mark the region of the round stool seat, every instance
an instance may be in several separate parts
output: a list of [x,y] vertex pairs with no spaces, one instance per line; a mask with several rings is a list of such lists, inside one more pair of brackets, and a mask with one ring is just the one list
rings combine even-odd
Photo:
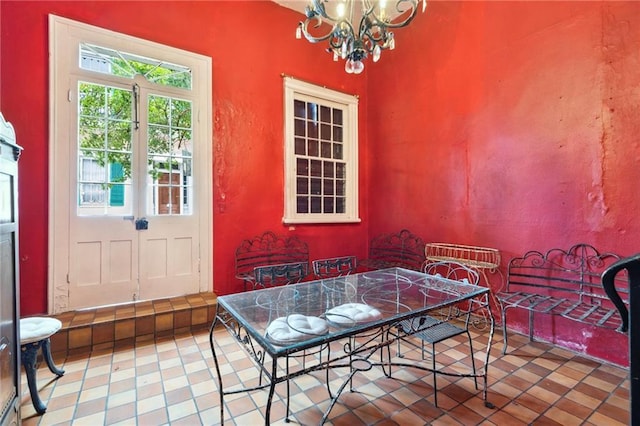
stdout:
[[43,317],[30,317],[28,318],[20,319],[20,341],[21,345],[39,341],[47,338],[54,334],[61,329],[62,325],[61,321],[55,318]]

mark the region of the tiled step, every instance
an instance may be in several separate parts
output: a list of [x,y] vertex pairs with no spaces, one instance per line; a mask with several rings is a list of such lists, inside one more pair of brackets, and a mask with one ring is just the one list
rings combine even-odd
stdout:
[[51,348],[54,356],[89,354],[94,350],[110,349],[129,346],[144,341],[152,341],[158,337],[164,337],[185,332],[208,328],[214,318],[216,306],[216,294],[208,292],[185,296],[151,301],[144,301],[121,305],[68,312],[54,316],[62,322],[62,329],[51,337]]

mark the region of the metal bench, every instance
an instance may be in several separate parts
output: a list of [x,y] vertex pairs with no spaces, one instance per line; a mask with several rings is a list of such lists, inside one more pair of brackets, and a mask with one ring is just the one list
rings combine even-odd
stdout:
[[373,238],[370,243],[368,258],[357,264],[361,266],[371,269],[380,269],[394,267],[398,267],[420,271],[425,261],[425,243],[421,238],[411,233],[409,230],[403,229],[397,233],[385,234]]
[[[528,311],[528,325],[529,339],[534,340],[534,314],[556,315],[585,324],[617,330],[621,325],[621,317],[602,286],[601,275],[611,265],[620,259],[618,255],[611,253],[600,253],[591,245],[579,243],[566,250],[554,248],[544,253],[536,251],[528,251],[524,256],[511,259],[508,265],[506,290],[497,294],[502,316],[504,339],[503,355],[507,351],[508,342],[506,314],[508,310],[519,308]],[[617,287],[624,301],[628,306],[628,288],[625,273],[617,277]]]
[[296,236],[285,236],[277,235],[271,231],[267,231],[262,234],[250,239],[243,240],[240,245],[236,250],[235,257],[235,272],[236,278],[243,280],[245,292],[248,288],[254,289],[256,285],[256,280],[254,274],[254,269],[261,266],[285,264],[289,263],[304,262],[308,264],[309,260],[309,252],[307,244],[302,241]]

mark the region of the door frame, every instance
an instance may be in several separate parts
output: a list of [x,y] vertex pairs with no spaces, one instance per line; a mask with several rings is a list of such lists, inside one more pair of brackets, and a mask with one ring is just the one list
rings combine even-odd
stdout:
[[[202,127],[203,141],[198,145],[199,151],[198,166],[202,169],[201,177],[194,185],[196,203],[193,208],[198,209],[200,236],[199,253],[200,265],[199,292],[213,291],[213,254],[212,163],[212,62],[210,57],[123,34],[53,15],[49,15],[49,177],[48,252],[48,314],[56,314],[69,310],[69,215],[73,213],[73,197],[69,185],[59,185],[60,180],[69,170],[69,150],[58,149],[56,141],[63,141],[65,147],[69,147],[72,136],[71,115],[60,112],[69,108],[68,75],[60,75],[57,62],[63,53],[57,52],[61,47],[57,35],[65,31],[85,41],[108,43],[112,39],[125,42],[134,49],[143,47],[151,55],[162,58],[171,57],[189,58],[189,63],[198,79],[197,88],[199,106],[192,120]],[[72,46],[64,45],[67,55],[73,58]],[[54,202],[61,199],[66,202]]]

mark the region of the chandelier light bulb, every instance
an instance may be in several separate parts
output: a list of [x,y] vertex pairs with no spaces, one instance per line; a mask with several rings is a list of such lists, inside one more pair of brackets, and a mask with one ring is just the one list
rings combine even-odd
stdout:
[[351,59],[349,59],[345,61],[345,71],[349,74],[355,73],[354,72],[354,68]]
[[353,73],[355,74],[359,74],[363,72],[364,68],[364,64],[362,61],[358,60],[359,61],[352,61],[352,65]]

